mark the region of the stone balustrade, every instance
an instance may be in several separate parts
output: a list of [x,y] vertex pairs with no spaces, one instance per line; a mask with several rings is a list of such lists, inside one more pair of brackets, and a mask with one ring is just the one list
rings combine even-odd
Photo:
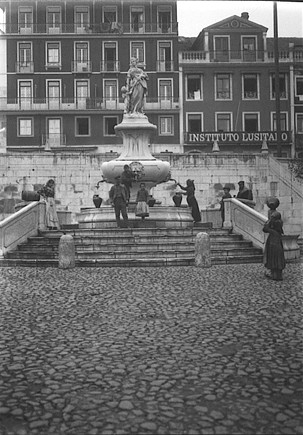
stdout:
[[29,237],[37,235],[39,231],[45,229],[45,216],[46,206],[44,202],[35,202],[30,203],[20,210],[0,222],[0,258],[4,258],[5,254],[10,251],[16,249],[18,245],[26,241]]

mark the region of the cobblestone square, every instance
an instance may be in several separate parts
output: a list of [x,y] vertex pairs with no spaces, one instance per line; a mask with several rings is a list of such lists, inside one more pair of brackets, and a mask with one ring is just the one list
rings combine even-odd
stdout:
[[264,276],[264,267],[260,264],[214,266],[208,269],[192,267],[146,268],[80,268],[65,270],[54,268],[2,268],[0,278],[0,435],[49,435],[148,434],[303,434],[302,399],[302,294],[303,263],[287,264],[282,282],[269,281]]

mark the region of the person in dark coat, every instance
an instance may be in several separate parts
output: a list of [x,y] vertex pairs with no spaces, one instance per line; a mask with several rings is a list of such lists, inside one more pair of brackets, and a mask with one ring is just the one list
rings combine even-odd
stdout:
[[238,190],[237,198],[242,199],[250,200],[253,201],[253,195],[251,190],[246,187],[244,181],[240,181],[238,182],[239,188],[239,192]]
[[110,200],[113,205],[115,210],[115,214],[117,225],[117,227],[122,227],[120,217],[120,213],[121,211],[124,223],[123,227],[128,227],[128,216],[126,208],[128,201],[128,193],[126,188],[121,182],[121,177],[117,176],[115,179],[115,184],[111,188],[109,192],[109,196]]
[[201,222],[201,215],[197,201],[195,197],[195,189],[194,180],[187,179],[186,183],[186,187],[184,187],[178,183],[177,184],[181,189],[185,191],[186,192],[182,192],[182,194],[186,195],[188,204],[191,208],[192,216],[194,220],[194,222]]
[[282,271],[285,267],[285,262],[284,251],[282,242],[283,228],[283,223],[281,219],[281,214],[275,210],[271,215],[271,218],[265,224],[263,228],[264,232],[269,234],[266,242],[263,261],[266,268],[270,270],[271,274],[265,274],[266,277],[275,280],[282,281]]
[[226,186],[223,187],[223,193],[224,191],[222,198],[220,202],[220,207],[222,222],[222,226],[223,226],[225,218],[224,209],[224,199],[231,198],[232,198],[232,195],[230,193],[230,187],[226,185]]
[[124,169],[121,175],[121,183],[126,187],[128,195],[128,202],[130,198],[130,190],[132,186],[133,176],[133,174],[129,166],[130,165],[125,164],[124,167]]

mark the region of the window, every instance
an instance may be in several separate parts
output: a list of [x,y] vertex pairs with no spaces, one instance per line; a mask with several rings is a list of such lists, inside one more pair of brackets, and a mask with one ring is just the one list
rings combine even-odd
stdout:
[[244,126],[244,131],[247,132],[255,132],[259,131],[259,114],[257,113],[245,113],[243,114]]
[[118,71],[117,54],[117,43],[115,42],[104,42],[103,45],[103,58],[102,71]]
[[162,79],[159,79],[159,92],[160,100],[167,100],[171,101],[172,97],[172,82],[170,79],[166,80]]
[[24,34],[28,33],[32,33],[33,29],[33,11],[31,7],[19,7],[18,14],[19,32]]
[[76,133],[75,131],[76,136],[89,136],[90,134],[90,118],[88,117],[78,117],[75,119],[76,127]]
[[216,82],[215,81],[216,96],[215,100],[231,100],[232,98],[231,76],[231,75],[227,73],[219,73],[221,74],[216,74],[215,78]]
[[46,66],[49,67],[57,67],[61,66],[61,60],[60,43],[58,42],[46,42]]
[[77,6],[76,8],[75,6],[75,29],[76,33],[84,33],[88,29],[89,21],[89,9],[90,8],[86,7]]
[[118,123],[118,118],[116,117],[104,117],[104,136],[115,136],[115,132],[114,128]]
[[75,85],[75,91],[77,106],[79,108],[86,108],[86,103],[89,96],[89,81],[87,80],[76,80]]
[[201,100],[203,99],[202,86],[202,76],[198,74],[190,74],[186,76],[186,95],[188,100]]
[[117,22],[117,10],[115,6],[104,6],[103,9],[103,23],[107,23],[110,24],[114,22]]
[[32,46],[30,42],[22,42],[18,43],[18,55],[17,72],[21,72],[28,73],[33,72],[32,69]]
[[258,75],[256,74],[244,74],[242,78],[243,80],[243,99],[247,99],[249,100],[254,99],[259,99],[259,90]]
[[299,133],[303,133],[303,113],[300,113],[296,114],[296,132]]
[[245,61],[250,61],[248,62],[255,61],[256,61],[256,38],[254,37],[243,37],[242,41],[243,59]]
[[144,42],[140,41],[135,41],[137,42],[132,41],[130,42],[131,48],[131,57],[134,57],[138,59],[140,65],[145,64],[145,51]]
[[302,97],[303,100],[303,77],[296,77],[296,93],[295,95],[299,97],[300,97],[300,101]]
[[105,99],[110,100],[116,100],[117,96],[117,81],[108,79],[109,80],[104,80],[104,93]]
[[171,42],[167,41],[160,41],[158,44],[158,71],[171,71],[173,70],[172,59],[172,51]]
[[230,113],[216,113],[216,130],[219,132],[228,132],[232,131],[232,114]]
[[[281,99],[285,99],[287,98],[287,94],[286,75],[284,74],[280,74],[279,77],[279,87],[280,97]],[[276,92],[275,91],[275,74],[271,74],[270,78],[271,86],[271,99],[275,99]]]
[[[287,113],[285,112],[281,112],[280,115],[280,130],[283,131],[287,131]],[[276,131],[277,130],[276,119],[276,113],[272,113],[271,115],[272,130]]]
[[194,113],[196,114],[187,114],[187,132],[192,133],[199,133],[203,131],[202,120],[202,114],[198,113]]
[[131,7],[130,13],[131,31],[133,33],[143,33],[144,31],[144,8],[142,7]]
[[18,121],[18,136],[33,136],[33,119],[31,118],[19,118]]
[[78,72],[85,72],[89,71],[90,67],[89,62],[89,44],[86,42],[78,42],[76,43],[75,44],[75,58],[76,62],[75,63],[74,70]]
[[32,88],[33,90],[32,82],[31,80],[27,80],[25,81],[19,81],[19,88],[18,86],[19,92],[19,101],[21,108],[22,108],[26,109],[31,107],[30,106],[32,101]]
[[171,25],[172,21],[171,16],[171,7],[169,6],[159,6],[158,9],[158,31],[161,33],[167,33],[171,32]]
[[60,84],[61,84],[59,80],[47,80],[47,93],[48,101],[50,108],[58,108],[60,103],[60,98],[61,94],[60,89]]
[[48,33],[58,33],[60,32],[61,20],[61,8],[59,7],[47,7],[47,23]]
[[172,116],[166,117],[161,117],[163,116],[159,117],[159,122],[160,130],[159,135],[173,135],[173,118]]
[[46,138],[48,146],[52,147],[56,147],[61,145],[62,143],[63,145],[63,137],[61,131],[61,118],[48,118],[47,121],[47,138]]
[[215,36],[214,39],[214,44],[215,50],[214,57],[216,61],[229,61],[229,40],[228,36]]

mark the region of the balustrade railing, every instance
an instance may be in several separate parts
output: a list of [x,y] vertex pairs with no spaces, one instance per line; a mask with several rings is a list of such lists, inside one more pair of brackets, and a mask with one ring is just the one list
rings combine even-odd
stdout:
[[[274,52],[270,51],[254,50],[249,51],[245,50],[228,50],[224,51],[187,51],[179,53],[179,63],[194,63],[217,62],[274,62]],[[279,61],[284,62],[303,62],[303,50],[284,50],[279,52]]]
[[10,216],[6,217],[4,220],[0,221],[0,258],[4,258],[7,253],[16,249],[18,245],[26,241],[29,237],[37,235],[39,231],[46,229],[45,222],[45,214],[46,204],[43,202],[32,202],[23,208]]

